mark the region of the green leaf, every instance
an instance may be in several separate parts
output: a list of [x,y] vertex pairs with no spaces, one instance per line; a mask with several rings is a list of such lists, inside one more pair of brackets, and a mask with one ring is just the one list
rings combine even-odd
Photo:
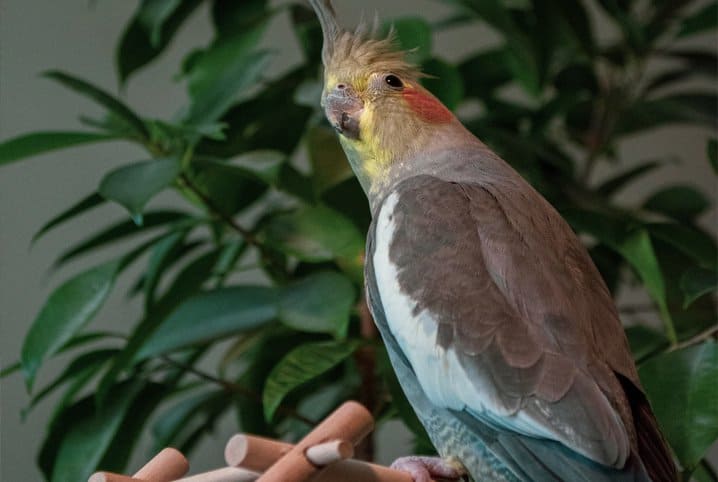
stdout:
[[226,216],[232,216],[247,207],[261,196],[267,190],[267,186],[257,175],[245,168],[217,161],[195,161],[189,174],[192,184],[210,201],[214,207]]
[[102,180],[99,187],[99,193],[105,198],[119,203],[129,211],[136,224],[142,225],[142,212],[147,202],[158,193],[173,183],[179,174],[181,170],[179,160],[172,158],[167,158],[140,162],[120,167],[108,173]]
[[69,88],[79,93],[88,97],[101,105],[127,124],[141,139],[149,139],[150,134],[146,126],[142,120],[125,105],[113,96],[83,80],[65,73],[58,71],[50,71],[43,74],[47,77],[57,81]]
[[279,182],[282,168],[288,157],[283,153],[278,151],[268,150],[256,150],[245,153],[230,160],[231,164],[242,168],[253,175],[258,179],[269,185],[276,186]]
[[277,216],[270,220],[264,230],[263,234],[268,242],[279,249],[295,256],[304,261],[313,262],[329,261],[337,257],[349,257],[362,255],[363,239],[357,228],[348,219],[336,212],[326,207],[319,205],[302,208],[293,212]]
[[41,454],[41,463],[45,472],[52,474],[49,478],[51,482],[62,482],[87,480],[97,467],[116,434],[132,403],[140,392],[142,386],[135,381],[113,387],[106,405],[97,408],[91,396],[83,399],[65,411],[58,422],[54,424],[43,446]]
[[663,214],[680,222],[694,219],[707,210],[710,206],[710,202],[705,195],[692,186],[678,185],[671,185],[652,194],[644,203],[642,208]]
[[431,58],[423,63],[422,67],[422,71],[430,76],[422,80],[422,84],[429,90],[447,107],[452,110],[456,109],[460,102],[464,96],[464,91],[463,80],[457,68],[450,64],[438,58]]
[[[82,386],[88,382],[90,378],[102,369],[106,361],[119,352],[119,349],[101,349],[87,352],[80,355],[73,360],[63,369],[62,373],[46,386],[37,393],[30,401],[28,405],[23,411],[23,417],[25,417],[43,400],[64,384],[72,382],[74,386],[71,394],[76,393]],[[59,404],[55,404],[55,410],[61,410],[69,400],[67,393]],[[79,385],[77,381],[83,382]]]
[[718,251],[714,239],[706,233],[696,228],[676,223],[651,223],[646,226],[653,236],[666,242],[677,248],[684,254],[694,260],[701,266],[709,268],[714,268],[718,255]]
[[663,165],[660,161],[647,161],[623,172],[617,174],[602,182],[596,189],[598,193],[606,197],[611,197],[628,184],[636,180],[645,174],[646,174]]
[[198,257],[183,267],[163,296],[146,313],[144,317],[134,328],[121,353],[114,359],[112,364],[100,381],[96,391],[96,396],[98,403],[102,403],[117,380],[119,376],[132,366],[137,359],[137,354],[160,324],[168,317],[177,306],[199,291],[211,276],[219,256],[219,250],[213,250]]
[[294,389],[326,372],[348,358],[359,346],[359,341],[337,342],[325,342],[307,343],[296,348],[289,353],[273,368],[266,381],[263,392],[263,400],[265,419],[270,421],[286,395]]
[[678,38],[686,37],[712,30],[718,29],[718,2],[713,2],[707,5],[706,5],[691,15],[685,18],[682,23],[679,31],[677,35]]
[[714,291],[718,288],[718,273],[714,270],[697,267],[692,267],[685,272],[681,278],[680,282],[680,286],[685,296],[683,308],[686,308],[699,298],[704,295]]
[[111,290],[121,262],[114,260],[79,274],[64,283],[52,293],[33,322],[24,340],[21,355],[21,359],[28,389],[31,389],[38,369],[43,361],[57,352],[64,344],[75,336],[94,316],[103,304]]
[[171,232],[153,247],[144,276],[143,286],[145,294],[145,307],[148,308],[154,303],[155,293],[158,284],[163,270],[174,260],[178,259],[181,247],[189,231],[184,229]]
[[195,432],[206,424],[207,413],[215,412],[218,405],[226,405],[230,402],[224,390],[201,392],[185,398],[172,406],[160,415],[151,428],[155,439],[154,450],[159,451],[168,446],[180,447],[182,449]]
[[202,345],[212,341],[255,329],[275,319],[277,315],[277,294],[273,288],[250,286],[223,288],[212,291],[205,292],[191,298],[177,307],[144,342],[137,355],[138,360],[190,346]]
[[483,51],[471,57],[459,64],[458,68],[464,83],[466,97],[474,97],[483,98],[491,95],[498,88],[512,80],[512,75],[504,61],[504,54],[502,49],[494,49]]
[[202,2],[202,0],[143,0],[132,19],[128,24],[119,42],[115,56],[116,66],[121,85],[124,85],[130,76],[159,56],[165,49],[183,23]]
[[418,64],[429,58],[431,54],[432,44],[432,33],[431,28],[424,18],[418,17],[405,17],[392,20],[385,25],[384,30],[387,33],[392,27],[394,32],[399,48],[408,52],[407,56],[410,62]]
[[643,325],[636,325],[625,328],[625,332],[634,358],[638,364],[639,363],[658,352],[663,350],[669,346],[669,342],[663,334],[655,330],[649,328]]
[[100,133],[86,132],[54,131],[52,132],[38,132],[19,136],[0,143],[0,166],[7,164],[29,157],[56,150],[92,143],[117,139],[113,136]]
[[718,174],[718,139],[713,138],[708,140],[707,149],[707,153],[708,159],[715,173]]
[[665,283],[651,242],[650,236],[646,230],[642,229],[629,235],[617,246],[618,250],[634,268],[642,280],[647,291],[659,307],[663,319],[667,337],[673,344],[678,340],[667,304]]
[[91,209],[100,205],[105,202],[105,199],[97,193],[93,193],[82,199],[47,222],[42,227],[33,237],[31,242],[34,243],[45,234],[57,226]]
[[161,210],[149,213],[143,217],[143,222],[142,226],[138,226],[131,220],[121,222],[112,225],[84,240],[62,253],[55,263],[55,267],[62,265],[71,260],[92,250],[121,240],[128,237],[144,233],[148,230],[165,224],[183,221],[190,223],[196,222],[185,213],[177,211]]
[[659,99],[640,99],[626,109],[616,128],[617,133],[623,136],[669,124],[680,123],[702,125],[713,127],[716,122],[716,107],[718,103],[718,97],[712,93],[682,93],[668,95]]
[[683,467],[689,470],[695,468],[707,450],[718,438],[718,395],[718,347],[714,341],[707,341],[699,345],[692,346],[655,357],[642,365],[639,370],[641,380],[650,400],[654,412],[670,444]]
[[347,332],[350,314],[355,300],[355,293],[352,281],[337,272],[325,271],[313,274],[282,288],[279,307],[279,318],[281,322],[290,327],[300,331],[334,334],[343,339]]
[[8,376],[21,370],[22,366],[20,362],[16,362],[9,365],[8,365],[0,370],[0,379],[4,378]]
[[258,82],[266,69],[271,55],[266,51],[256,51],[255,48],[265,29],[266,21],[250,28],[239,31],[225,37],[221,37],[193,61],[187,75],[189,93],[192,101],[185,118],[186,122],[192,124],[204,124],[219,119],[244,92]]
[[321,193],[334,186],[353,176],[351,167],[338,140],[337,136],[332,130],[320,125],[309,130],[307,138],[307,147],[312,168],[312,180],[314,184],[316,192]]

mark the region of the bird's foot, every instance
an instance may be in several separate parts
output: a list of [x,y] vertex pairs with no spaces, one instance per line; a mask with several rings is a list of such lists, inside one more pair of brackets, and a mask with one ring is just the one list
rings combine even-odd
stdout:
[[409,473],[413,478],[414,482],[430,482],[435,478],[454,480],[461,480],[467,472],[458,460],[451,458],[447,459],[443,459],[439,457],[415,456],[400,457],[391,464],[391,468],[397,470]]

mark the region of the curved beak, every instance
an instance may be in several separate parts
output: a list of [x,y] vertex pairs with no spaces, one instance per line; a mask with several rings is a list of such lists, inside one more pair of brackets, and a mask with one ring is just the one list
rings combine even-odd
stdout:
[[348,138],[355,139],[359,139],[359,118],[364,107],[364,103],[353,88],[345,84],[338,84],[335,88],[328,92],[325,97],[323,102],[327,118],[334,128],[341,134]]

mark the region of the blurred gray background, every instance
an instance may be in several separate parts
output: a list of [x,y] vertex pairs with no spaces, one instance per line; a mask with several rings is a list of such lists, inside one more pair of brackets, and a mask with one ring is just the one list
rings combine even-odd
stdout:
[[[59,281],[100,259],[108,259],[111,248],[55,272],[50,269],[59,251],[85,237],[91,229],[125,215],[120,207],[105,207],[59,228],[31,247],[31,237],[46,220],[95,189],[103,173],[113,166],[142,159],[144,154],[135,148],[119,143],[79,148],[34,158],[0,169],[0,366],[7,366],[18,358],[23,337],[46,297]],[[53,68],[65,70],[112,91],[118,91],[113,62],[114,46],[138,2],[125,0],[0,0],[0,140],[35,130],[71,130],[79,127],[78,115],[100,113],[90,102],[39,76],[40,72]],[[705,156],[706,130],[691,128],[665,128],[622,144],[623,157],[634,162],[674,154],[684,159],[684,164],[667,166],[651,177],[649,182],[625,194],[626,203],[638,202],[664,181],[694,183],[715,198],[716,186]],[[23,422],[19,414],[29,399],[20,376],[15,375],[0,382],[0,482],[21,482],[42,480],[33,460],[43,438],[52,400],[46,401]],[[124,95],[128,103],[147,117],[170,117],[185,101],[184,86],[171,81],[184,53],[191,47],[208,43],[211,33],[206,7],[181,29],[170,49],[159,60],[132,79]],[[364,10],[371,18],[376,10],[384,17],[420,14],[430,19],[440,19],[451,10],[435,1],[423,0],[364,1],[334,0],[340,17],[352,25]],[[452,61],[460,58],[478,44],[489,44],[497,40],[487,28],[471,27],[441,34],[434,38],[434,51]],[[97,318],[96,326],[127,327],[138,319],[141,307],[124,299],[131,275],[116,290]],[[289,68],[299,54],[286,17],[278,17],[266,37],[266,44],[282,50],[271,67],[274,73]],[[230,418],[201,448],[193,462],[193,471],[221,465],[223,445],[232,432],[233,422]],[[379,452],[384,462],[406,453],[408,436],[394,425],[379,433]],[[43,368],[37,386],[43,386],[58,370],[54,367]],[[176,199],[168,194],[153,201],[158,205],[171,205]],[[706,226],[715,226],[715,209],[704,217]],[[599,20],[599,32],[603,37],[615,34]],[[133,469],[148,455],[141,452],[133,462]],[[715,47],[716,38],[707,37],[701,42]]]

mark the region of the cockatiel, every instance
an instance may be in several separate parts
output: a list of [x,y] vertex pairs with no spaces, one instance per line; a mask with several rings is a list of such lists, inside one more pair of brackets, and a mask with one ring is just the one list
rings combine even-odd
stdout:
[[322,105],[367,196],[373,214],[366,251],[366,289],[370,307],[401,385],[442,459],[407,457],[394,464],[421,482],[433,477],[459,477],[464,470],[476,481],[675,481],[677,477],[671,453],[659,430],[643,390],[611,295],[581,242],[551,205],[506,163],[469,132],[445,106],[419,84],[420,74],[394,46],[391,38],[379,39],[364,26],[353,32],[339,28],[329,0],[310,0],[322,24],[324,76]]

